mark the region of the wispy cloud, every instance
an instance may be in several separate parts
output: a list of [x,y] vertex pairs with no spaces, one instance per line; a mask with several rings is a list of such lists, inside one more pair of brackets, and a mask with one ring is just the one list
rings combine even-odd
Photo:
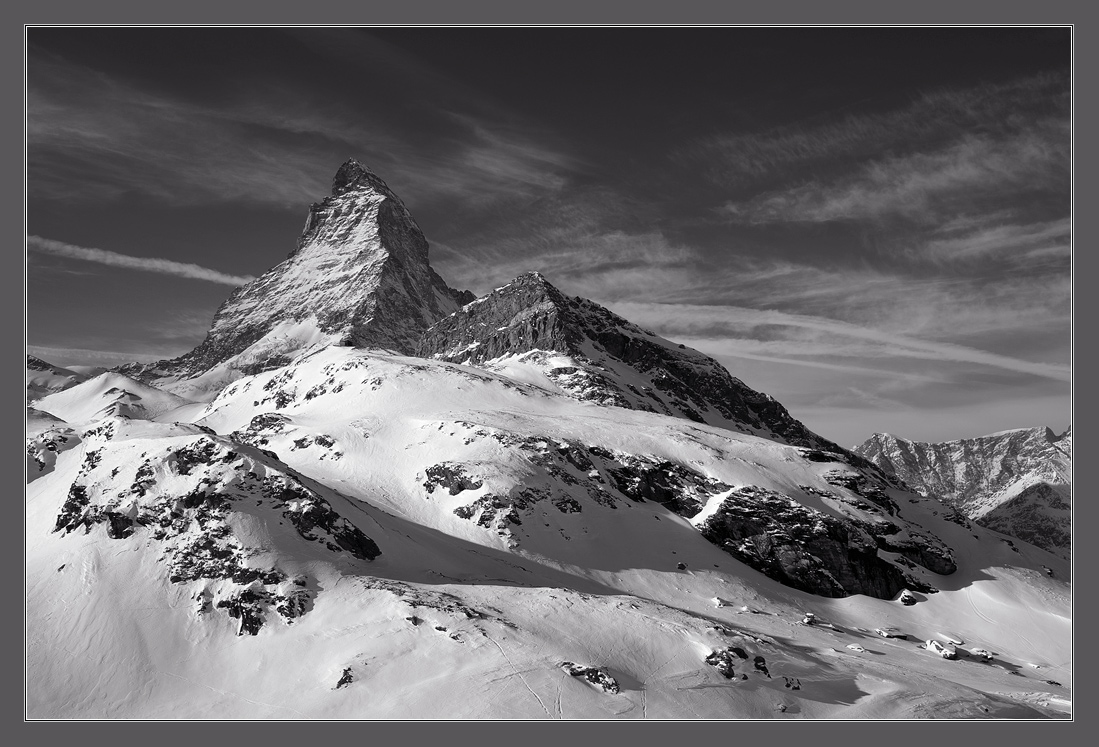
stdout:
[[[1048,332],[1067,329],[1071,305],[1071,279],[1066,268],[1029,266],[1024,274],[1018,266],[997,264],[977,274],[922,272],[850,264],[825,267],[804,262],[739,258],[705,272],[695,271],[695,287],[683,285],[664,290],[654,287],[650,298],[665,304],[726,305],[764,309],[768,308],[817,317],[836,319],[897,334],[926,338],[977,336],[1009,329],[1016,337],[1029,331]],[[705,332],[705,328],[695,326],[694,332]]]
[[536,127],[487,121],[471,113],[432,109],[426,101],[413,127],[382,105],[369,112],[286,80],[247,81],[233,96],[214,105],[160,91],[146,91],[129,82],[32,49],[36,56],[28,80],[28,142],[29,188],[34,196],[73,201],[102,201],[137,196],[174,205],[235,202],[304,207],[328,193],[330,177],[341,160],[354,156],[377,170],[411,204],[446,198],[476,208],[534,198],[563,189],[579,165],[574,158],[548,145]]
[[1002,201],[1007,193],[1033,193],[1039,190],[1060,191],[1068,198],[1070,166],[1070,137],[1067,121],[1045,125],[1042,130],[1002,139],[971,135],[941,150],[876,160],[861,166],[855,173],[824,181],[814,181],[761,195],[746,201],[729,201],[718,211],[730,221],[752,224],[791,222],[816,223],[847,220],[878,220],[897,217],[922,224],[936,223],[959,214],[959,206],[970,206],[991,193]]
[[[781,342],[777,345],[749,338],[737,337],[694,337],[675,335],[675,341],[692,347],[711,356],[735,358],[785,364],[848,373],[854,373],[907,381],[942,382],[943,377],[907,372],[899,373],[893,369],[829,362],[825,359],[855,355],[852,350],[839,346],[809,343],[800,343]],[[860,350],[864,357],[882,357],[883,350],[871,350],[866,345]],[[758,350],[767,351],[777,349],[787,355],[761,354]],[[794,355],[815,356],[807,358],[791,357]]]
[[580,165],[575,158],[536,142],[531,132],[499,125],[493,126],[470,115],[450,112],[450,117],[468,130],[474,137],[458,155],[458,164],[463,170],[481,174],[502,183],[525,185],[541,190],[556,192],[568,184],[564,174],[575,171]]
[[237,276],[224,273],[194,264],[177,262],[161,258],[137,257],[101,249],[77,246],[32,235],[27,237],[27,245],[29,250],[49,255],[135,270],[169,275],[235,286],[243,285],[256,279],[252,276]]
[[715,181],[727,186],[747,185],[769,177],[782,178],[835,161],[861,161],[889,153],[925,152],[938,149],[977,130],[990,133],[997,139],[1028,129],[1034,122],[1054,115],[1066,120],[1070,105],[1069,76],[1065,74],[1048,73],[996,85],[926,91],[905,105],[887,112],[850,114],[828,121],[797,122],[765,130],[719,135],[682,147],[676,156],[708,164]]
[[165,355],[132,353],[64,347],[30,345],[26,348],[28,353],[56,365],[118,365],[129,362],[149,363],[163,359]]
[[648,212],[645,207],[607,189],[571,188],[524,204],[507,219],[459,235],[460,243],[432,241],[431,260],[447,278],[482,293],[508,281],[524,271],[538,270],[568,293],[622,297],[638,292],[650,293],[662,274],[675,274],[679,283],[690,283],[690,269],[700,259],[692,248],[669,240],[660,230],[639,224],[634,216]]
[[894,348],[899,354],[930,358],[935,360],[970,363],[1061,381],[1071,381],[1071,367],[1024,360],[953,343],[921,339],[825,318],[774,311],[730,306],[706,306],[623,303],[614,305],[613,310],[629,318],[659,321],[664,327],[674,319],[684,320],[689,324],[725,325],[739,327],[777,326],[813,330],[833,335],[871,341]]
[[1019,266],[1046,262],[1059,258],[1068,260],[1071,246],[1071,219],[1067,217],[1049,221],[1040,221],[1023,224],[998,220],[993,215],[986,225],[974,225],[975,221],[968,220],[942,226],[933,233],[922,246],[913,250],[919,257],[942,262],[985,261],[994,258]]

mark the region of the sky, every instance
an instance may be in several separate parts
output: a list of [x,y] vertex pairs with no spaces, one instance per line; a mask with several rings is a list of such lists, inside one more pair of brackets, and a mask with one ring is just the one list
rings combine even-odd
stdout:
[[1046,424],[1060,433],[1071,418],[1072,38],[1068,28],[710,28],[32,28],[27,31],[27,350],[59,365],[112,365],[177,356],[200,343],[217,308],[233,289],[285,259],[301,232],[310,204],[328,195],[336,168],[353,156],[373,169],[407,205],[429,241],[431,264],[451,286],[482,294],[534,269],[567,293],[593,299],[647,329],[712,355],[749,386],[774,396],[811,429],[849,447],[878,432],[933,442]]

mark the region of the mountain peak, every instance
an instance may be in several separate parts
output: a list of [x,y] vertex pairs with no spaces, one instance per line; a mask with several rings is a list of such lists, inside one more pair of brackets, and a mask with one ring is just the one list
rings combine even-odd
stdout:
[[853,451],[924,495],[933,497],[961,511],[978,523],[1027,541],[1057,554],[1070,551],[1070,503],[1064,499],[1071,491],[1072,460],[1071,436],[1067,439],[1044,426],[1006,430],[982,436],[935,443],[904,440],[877,433]]
[[697,351],[656,336],[588,299],[566,296],[538,272],[528,272],[435,323],[423,333],[416,350],[418,356],[472,365],[509,358],[521,365],[543,366],[546,379],[565,393],[584,400],[664,414],[748,432],[768,434],[790,444],[834,451],[841,448],[809,431],[770,396],[754,391],[730,375],[719,363]]
[[[199,347],[181,358],[152,365],[149,371],[195,376],[233,358],[238,361],[231,366],[250,373],[286,363],[300,350],[319,344],[339,343],[411,353],[422,331],[472,298],[472,294],[449,288],[428,263],[428,242],[405,206],[380,177],[356,159],[349,159],[338,170],[333,181],[333,194],[312,205],[297,248],[283,261],[250,283],[237,289],[218,309],[207,337]],[[126,369],[127,373],[140,376],[143,370]]]
[[511,284],[528,284],[551,285],[539,271],[529,271],[519,275],[513,280]]
[[395,197],[384,181],[369,168],[354,158],[350,158],[339,167],[333,180],[332,195],[339,196],[351,191],[367,188],[390,197]]

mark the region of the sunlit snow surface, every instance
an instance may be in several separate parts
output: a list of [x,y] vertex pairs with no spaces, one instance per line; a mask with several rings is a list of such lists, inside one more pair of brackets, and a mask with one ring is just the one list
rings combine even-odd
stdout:
[[[287,367],[235,380],[205,406],[102,376],[48,397],[35,407],[66,423],[35,417],[38,443],[54,429],[69,433],[41,471],[27,458],[27,714],[33,718],[1030,718],[1065,714],[1071,709],[1071,597],[1068,562],[1017,540],[1013,547],[991,530],[944,521],[937,502],[891,490],[905,520],[942,538],[953,550],[959,569],[949,577],[920,572],[940,593],[919,595],[914,606],[860,595],[831,600],[788,588],[752,570],[703,538],[696,528],[720,493],[690,521],[657,504],[598,492],[608,476],[570,470],[572,485],[538,459],[572,444],[675,462],[731,487],[756,486],[783,492],[830,516],[855,516],[857,507],[802,490],[802,485],[843,493],[821,477],[836,465],[805,460],[796,447],[665,416],[575,401],[501,361],[494,371],[337,347],[321,349]],[[226,519],[249,559],[306,580],[311,607],[294,620],[269,612],[257,635],[239,635],[240,623],[220,607],[200,613],[196,592],[218,593],[227,581],[170,581],[163,542],[147,526],[114,540],[103,523],[65,533],[53,531],[72,484],[82,480],[105,501],[130,488],[140,460],[151,460],[155,474],[146,495],[126,498],[135,506],[180,482],[230,479],[235,464],[301,481],[378,546],[382,555],[367,561],[302,538],[258,497]],[[204,438],[238,459],[182,475],[153,456]],[[534,492],[517,525],[487,511],[485,497],[513,494],[520,487]],[[921,646],[948,637],[961,641],[958,660],[944,660]],[[566,663],[599,671],[617,684],[615,693],[571,673]],[[891,626],[908,637],[885,639],[873,631]],[[86,467],[88,449],[102,451],[94,469]],[[726,671],[706,660],[723,651]],[[991,660],[965,654],[975,648],[990,651]],[[102,437],[103,423],[115,423],[113,438]]]

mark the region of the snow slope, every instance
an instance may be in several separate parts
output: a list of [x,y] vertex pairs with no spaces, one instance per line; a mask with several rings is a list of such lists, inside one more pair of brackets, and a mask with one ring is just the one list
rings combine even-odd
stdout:
[[[474,368],[331,347],[288,368],[239,379],[186,425],[111,418],[82,425],[76,445],[55,453],[55,465],[28,485],[28,712],[31,717],[280,718],[772,718],[1044,717],[1071,706],[1071,609],[1068,563],[1036,548],[945,519],[939,503],[890,488],[900,521],[944,539],[958,566],[950,576],[911,571],[940,590],[911,606],[861,595],[830,599],[782,585],[705,539],[698,529],[728,497],[706,482],[686,483],[679,494],[704,505],[691,519],[682,505],[628,497],[611,472],[626,454],[678,464],[732,488],[755,486],[794,496],[804,505],[834,518],[875,515],[854,505],[856,495],[823,479],[838,464],[808,460],[797,447],[653,413],[601,407]],[[293,506],[245,489],[250,472],[303,486],[375,544],[380,554],[368,560],[306,540],[284,516]],[[212,578],[175,573],[181,548],[203,547],[236,548]],[[917,646],[946,632],[994,655],[946,661]],[[231,601],[249,588],[261,597],[256,635],[244,631]],[[298,588],[309,596],[302,615],[289,619],[261,601]],[[223,496],[228,515],[202,517],[203,503],[185,498],[201,487],[202,496]],[[499,509],[485,496],[513,496],[516,487],[546,496]],[[281,578],[231,579],[237,565],[285,574]],[[66,512],[73,485],[85,485],[88,504]],[[568,673],[566,662],[603,672],[594,683]],[[603,483],[568,464],[586,454]],[[892,626],[910,636],[905,640],[879,638],[872,630]],[[832,498],[798,489],[800,484],[832,493]]]
[[49,394],[67,389],[85,381],[88,377],[81,373],[54,365],[33,356],[27,355],[26,375],[27,395],[27,402],[31,403]]
[[37,402],[35,408],[70,423],[82,423],[110,416],[119,416],[146,419],[168,416],[186,406],[194,403],[182,397],[142,383],[118,373],[108,372],[69,388],[44,397]]
[[[426,241],[405,206],[376,175],[352,159],[338,170],[331,195],[313,206],[295,252],[223,303],[203,344],[180,358],[88,378],[28,360],[28,395],[52,391],[28,408],[26,452],[26,707],[29,718],[280,719],[425,718],[636,719],[747,718],[1050,718],[1070,714],[1073,664],[1071,570],[1067,559],[988,529],[805,428],[771,397],[749,388],[705,355],[660,338],[584,299],[566,297],[533,272],[480,299],[450,289],[428,265]],[[957,660],[938,656],[935,641],[957,648]]]

